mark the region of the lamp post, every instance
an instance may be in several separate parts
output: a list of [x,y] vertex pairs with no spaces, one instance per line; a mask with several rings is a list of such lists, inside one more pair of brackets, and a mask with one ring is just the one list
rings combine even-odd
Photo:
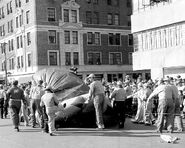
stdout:
[[7,74],[8,76],[7,71],[7,61],[6,48],[7,43],[5,42],[3,43],[1,43],[1,47],[4,54],[5,62],[4,63],[5,77],[5,82],[6,88],[8,83]]

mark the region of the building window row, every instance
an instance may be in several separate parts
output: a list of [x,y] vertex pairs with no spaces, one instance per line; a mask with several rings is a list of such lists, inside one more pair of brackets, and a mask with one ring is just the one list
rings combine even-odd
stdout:
[[[100,52],[88,52],[87,55],[87,64],[90,65],[101,65],[102,63],[102,53]],[[122,64],[122,53],[120,52],[110,52],[109,55],[109,64],[112,65],[117,65]]]
[[176,25],[174,26],[170,26],[165,28],[153,30],[148,31],[140,33],[134,35],[134,51],[141,51],[157,49],[162,48],[166,48],[170,47],[177,46],[184,44],[183,41],[184,32],[181,25]]
[[64,40],[65,44],[78,44],[78,31],[69,31],[65,30],[64,33]]
[[79,53],[77,52],[65,52],[65,64],[66,66],[75,65],[79,65]]

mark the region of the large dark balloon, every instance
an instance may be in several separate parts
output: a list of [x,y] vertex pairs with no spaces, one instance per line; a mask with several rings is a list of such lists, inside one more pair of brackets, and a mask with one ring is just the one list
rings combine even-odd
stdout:
[[[61,69],[47,68],[49,69],[44,69],[40,71],[39,71],[33,75],[33,82],[37,82],[42,79],[44,83],[52,87],[54,93],[57,95],[60,102],[60,106],[65,106],[64,110],[65,114],[61,111],[57,113],[56,122],[57,126],[59,127],[84,126],[82,127],[89,126],[94,126],[95,124],[95,113],[93,103],[92,101],[88,104],[85,103],[88,97],[88,95],[89,87],[76,75],[74,73],[63,71]],[[105,116],[104,117],[106,121],[111,120],[115,121],[115,120],[111,118],[114,117],[114,113],[112,108],[108,99],[104,98],[104,112]]]

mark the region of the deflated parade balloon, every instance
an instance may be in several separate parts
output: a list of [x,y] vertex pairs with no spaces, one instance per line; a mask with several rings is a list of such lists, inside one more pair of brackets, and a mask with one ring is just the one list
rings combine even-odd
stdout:
[[[61,111],[57,112],[56,123],[58,127],[65,126],[81,126],[92,125],[96,123],[95,118],[95,112],[92,100],[87,104],[85,103],[88,97],[88,94],[89,88],[78,76],[71,72],[65,71],[60,70],[62,69],[54,68],[48,68],[39,71],[34,74],[32,78],[34,83],[38,82],[39,80],[43,80],[44,84],[45,84],[52,87],[53,91],[57,96],[60,103],[59,107],[63,105],[65,114]],[[108,99],[104,98],[104,113],[108,115],[106,118],[108,117],[109,119],[109,113],[111,117],[113,113],[112,110],[111,105]]]

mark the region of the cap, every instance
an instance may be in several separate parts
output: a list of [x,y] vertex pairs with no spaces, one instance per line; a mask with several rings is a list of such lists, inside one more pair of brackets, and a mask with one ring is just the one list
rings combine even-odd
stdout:
[[92,73],[86,78],[94,78],[96,76]]

